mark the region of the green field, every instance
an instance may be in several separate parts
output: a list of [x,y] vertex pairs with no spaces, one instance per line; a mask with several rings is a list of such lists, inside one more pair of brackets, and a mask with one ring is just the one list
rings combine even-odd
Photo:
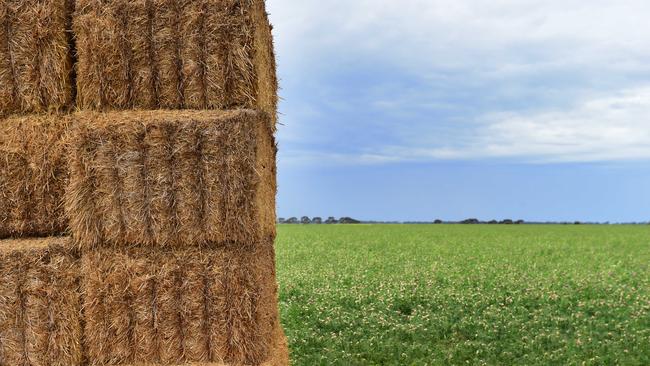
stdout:
[[425,365],[429,364],[500,365],[650,365],[650,228],[641,226],[536,226],[388,225],[280,225],[278,229],[277,253],[282,319],[292,350],[292,360],[295,365]]

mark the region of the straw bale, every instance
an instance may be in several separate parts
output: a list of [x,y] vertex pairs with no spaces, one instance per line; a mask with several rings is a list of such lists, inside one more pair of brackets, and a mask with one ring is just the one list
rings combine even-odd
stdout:
[[82,348],[81,301],[80,303],[78,256],[74,249],[70,238],[53,238],[4,240],[0,242],[0,365],[39,365],[74,366],[82,364]]
[[78,61],[78,106],[82,109],[218,109],[251,108],[264,110],[275,120],[277,100],[277,82],[271,30],[263,0],[77,0],[74,28],[77,39]]
[[154,85],[148,60],[153,54],[149,48],[150,42],[146,38],[151,35],[147,5],[149,0],[117,0],[106,2],[91,0],[89,1],[77,1],[77,11],[74,18],[73,27],[75,33],[78,58],[77,63],[77,104],[81,107],[129,108],[133,103],[145,108],[155,108],[152,92]]
[[246,245],[275,237],[275,146],[273,134],[268,124],[269,118],[265,113],[246,110],[226,111],[141,111],[102,113],[87,112],[77,115],[77,124],[70,132],[69,149],[70,182],[65,195],[65,204],[71,230],[80,246],[87,248],[99,246],[127,247],[132,246],[171,247],[205,246],[231,242]]
[[[263,362],[256,364],[262,366],[290,366],[289,353],[289,349],[286,337],[279,323],[275,327],[268,356]],[[238,366],[243,364],[220,362],[187,362],[180,364],[163,364],[159,362],[138,362],[126,365],[127,366],[170,366],[168,365],[180,366]]]
[[69,32],[74,4],[73,0],[0,0],[0,86],[0,115],[6,115],[11,113],[56,111],[67,109],[71,106],[73,99],[72,75],[73,69]]
[[225,246],[213,249],[189,248],[185,249],[129,248],[125,249],[103,248],[83,253],[82,263],[86,323],[85,344],[90,365],[138,365],[153,364],[170,365],[196,363],[223,363],[237,365],[258,365],[275,356],[279,325],[273,249],[271,241],[257,244],[252,250],[236,246]]
[[1,121],[0,126],[0,238],[59,235],[67,228],[63,206],[63,198],[67,177],[64,136],[71,124],[70,117],[61,115],[49,115],[35,116],[12,117]]

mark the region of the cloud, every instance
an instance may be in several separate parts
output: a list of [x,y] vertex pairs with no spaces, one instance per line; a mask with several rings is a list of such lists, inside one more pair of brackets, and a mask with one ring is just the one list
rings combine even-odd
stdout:
[[[564,60],[580,63],[592,63],[598,60],[617,60],[621,63],[627,63],[623,53],[647,53],[650,48],[650,27],[645,16],[650,12],[650,2],[639,0],[623,0],[619,1],[597,0],[586,2],[582,0],[550,1],[528,0],[501,0],[487,2],[482,0],[410,0],[397,2],[388,0],[361,0],[352,2],[345,0],[314,1],[270,0],[268,7],[276,27],[277,40],[281,58],[295,60],[313,56],[326,56],[322,61],[339,60],[343,54],[353,59],[355,54],[374,53],[403,64],[456,67],[469,65],[478,66],[485,63],[501,67],[504,63],[516,66],[529,63],[528,55],[543,63],[557,61],[560,55]],[[473,58],[480,55],[490,57],[479,60]],[[513,51],[519,57],[512,57]]]
[[333,153],[311,153],[304,151],[284,161],[292,163],[322,161],[341,164],[371,164],[437,160],[515,159],[528,162],[593,162],[631,160],[650,160],[650,87],[638,89],[624,90],[612,96],[606,96],[585,101],[568,110],[547,111],[528,114],[509,112],[490,114],[476,122],[471,134],[461,139],[423,143],[416,130],[403,136],[402,144],[381,146],[347,154]]
[[411,161],[462,159],[505,159],[529,162],[581,162],[650,159],[650,31],[646,16],[650,11],[650,2],[637,0],[569,0],[559,1],[521,0],[407,0],[398,2],[386,0],[338,0],[320,1],[268,0],[268,9],[274,22],[284,100],[281,107],[284,126],[280,128],[281,162],[329,161],[340,164],[377,164]]
[[485,126],[480,130],[478,139],[469,150],[496,157],[515,157],[519,156],[554,161],[592,161],[642,159],[650,159],[650,87],[626,90],[613,95],[588,100],[569,110],[543,112],[531,115],[515,113],[497,114],[486,118]]

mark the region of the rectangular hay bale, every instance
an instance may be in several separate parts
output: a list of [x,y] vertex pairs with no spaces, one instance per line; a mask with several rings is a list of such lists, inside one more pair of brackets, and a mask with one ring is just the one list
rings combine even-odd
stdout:
[[72,75],[73,69],[70,31],[74,0],[0,0],[0,115],[64,110],[71,106],[73,99]]
[[72,240],[66,237],[52,238],[39,239],[0,240],[0,365],[33,365],[76,366],[82,364],[82,341],[81,308],[79,285],[79,257],[73,249]]
[[78,53],[77,104],[81,110],[132,109],[221,109],[245,108],[260,109],[271,115],[274,123],[277,103],[277,77],[271,29],[263,0],[77,0],[74,22]]
[[0,238],[15,237],[27,237],[59,235],[67,229],[63,206],[63,198],[67,177],[67,169],[65,155],[65,134],[71,123],[69,116],[63,115],[31,115],[33,116],[12,117],[0,121]]
[[90,248],[100,246],[126,247],[131,246],[172,247],[206,246],[229,242],[245,245],[275,237],[275,161],[276,149],[267,114],[248,110],[230,111],[144,111],[101,113],[82,113],[76,116],[76,125],[70,135],[69,148],[70,183],[65,195],[65,205],[71,231],[81,247]]
[[100,249],[83,253],[82,261],[85,319],[85,346],[89,365],[169,365],[203,364],[258,365],[270,360],[281,359],[286,344],[279,344],[279,318],[277,306],[277,285],[275,281],[274,255],[272,242],[258,244],[253,251],[236,246],[208,249],[197,248],[162,250],[154,248]]

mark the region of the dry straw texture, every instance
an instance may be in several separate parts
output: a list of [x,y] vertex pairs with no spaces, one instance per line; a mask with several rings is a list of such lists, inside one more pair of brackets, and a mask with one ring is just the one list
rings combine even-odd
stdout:
[[[275,329],[271,349],[268,358],[258,365],[262,366],[286,366],[290,365],[289,354],[289,350],[286,337],[282,328],[278,325]],[[190,363],[176,364],[174,366],[234,366],[237,364],[231,364],[220,362],[188,362]],[[146,362],[148,363],[137,363],[126,365],[128,366],[173,366],[170,364],[165,365],[158,363]]]
[[58,115],[14,117],[0,121],[0,237],[50,236],[65,232],[67,225],[64,217],[63,198],[67,177],[64,136],[71,124],[70,117]]
[[79,291],[79,259],[72,250],[71,240],[67,238],[48,238],[44,239],[0,240],[0,365],[28,365],[75,366],[82,364],[82,345],[81,306]]
[[90,365],[136,365],[155,364],[166,365],[222,363],[236,365],[259,365],[270,360],[282,360],[286,352],[286,343],[279,329],[273,247],[271,241],[245,249],[235,245],[212,249],[184,249],[164,250],[149,248],[115,249],[100,249],[83,254],[82,265],[85,300],[84,306],[86,319],[85,344]]
[[85,248],[101,246],[200,247],[228,242],[244,245],[275,237],[275,145],[267,114],[248,110],[228,111],[173,111],[86,113],[77,116],[77,125],[71,131],[69,152],[70,180],[65,199],[70,228],[79,244]]
[[70,30],[73,0],[0,0],[0,115],[24,112],[40,112],[66,109],[73,102],[72,73],[73,68],[70,49],[70,34],[66,30]]
[[264,110],[275,119],[277,99],[277,84],[272,36],[263,0],[77,0],[74,28],[77,39],[78,59],[78,106],[82,109],[218,109],[251,108]]

